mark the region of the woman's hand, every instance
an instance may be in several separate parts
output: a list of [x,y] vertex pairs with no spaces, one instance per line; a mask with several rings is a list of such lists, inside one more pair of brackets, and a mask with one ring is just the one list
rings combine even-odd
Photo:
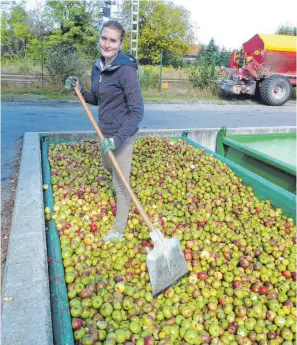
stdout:
[[74,87],[77,87],[81,92],[82,88],[79,82],[79,78],[75,76],[69,76],[65,81],[64,89],[69,90],[74,94],[75,94],[74,89]]
[[109,151],[111,150],[115,150],[116,147],[115,146],[114,139],[112,138],[105,138],[100,141],[100,145],[102,150],[105,154]]

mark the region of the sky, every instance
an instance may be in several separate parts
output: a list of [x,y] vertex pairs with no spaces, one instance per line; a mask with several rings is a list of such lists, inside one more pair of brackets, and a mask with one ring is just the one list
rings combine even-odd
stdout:
[[258,33],[265,34],[274,34],[280,25],[288,23],[297,25],[297,0],[284,0],[280,1],[264,0],[232,1],[208,0],[172,0],[175,4],[185,6],[191,13],[191,20],[196,23],[197,27],[196,31],[199,43],[207,44],[213,36],[216,43],[222,48],[224,45],[226,49],[240,49],[241,45]]
[[[287,23],[297,25],[297,0],[291,0],[274,1],[270,0],[226,1],[216,0],[170,0],[178,5],[182,5],[190,11],[191,15],[191,20],[194,24],[197,43],[208,44],[211,38],[215,39],[216,44],[229,50],[240,49],[242,44],[258,33],[265,34],[274,34],[280,25]],[[44,2],[44,0],[27,0],[29,9],[36,6],[36,2]]]

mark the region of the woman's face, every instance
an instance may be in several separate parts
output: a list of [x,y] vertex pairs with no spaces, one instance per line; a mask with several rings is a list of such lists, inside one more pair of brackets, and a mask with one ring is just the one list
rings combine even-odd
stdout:
[[102,32],[100,36],[99,42],[101,53],[105,59],[109,60],[116,56],[121,48],[122,46],[121,35],[120,31],[111,28],[105,27]]

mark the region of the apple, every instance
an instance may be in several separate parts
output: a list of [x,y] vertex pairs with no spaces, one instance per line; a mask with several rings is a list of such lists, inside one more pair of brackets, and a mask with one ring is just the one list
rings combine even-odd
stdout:
[[207,273],[205,272],[198,272],[197,275],[198,279],[203,280],[207,279],[208,277]]
[[268,289],[264,286],[260,286],[258,292],[260,293],[258,294],[265,295],[266,295],[268,291]]
[[282,274],[286,279],[290,279],[292,276],[291,272],[289,271],[286,271],[282,272]]

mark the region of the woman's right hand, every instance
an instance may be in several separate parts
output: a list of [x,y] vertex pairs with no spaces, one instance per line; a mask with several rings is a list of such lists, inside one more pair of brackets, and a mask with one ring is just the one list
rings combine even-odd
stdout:
[[74,89],[75,86],[81,91],[82,88],[79,82],[79,78],[75,76],[70,76],[65,80],[65,84],[64,87],[66,90],[70,90],[71,92],[75,94]]

